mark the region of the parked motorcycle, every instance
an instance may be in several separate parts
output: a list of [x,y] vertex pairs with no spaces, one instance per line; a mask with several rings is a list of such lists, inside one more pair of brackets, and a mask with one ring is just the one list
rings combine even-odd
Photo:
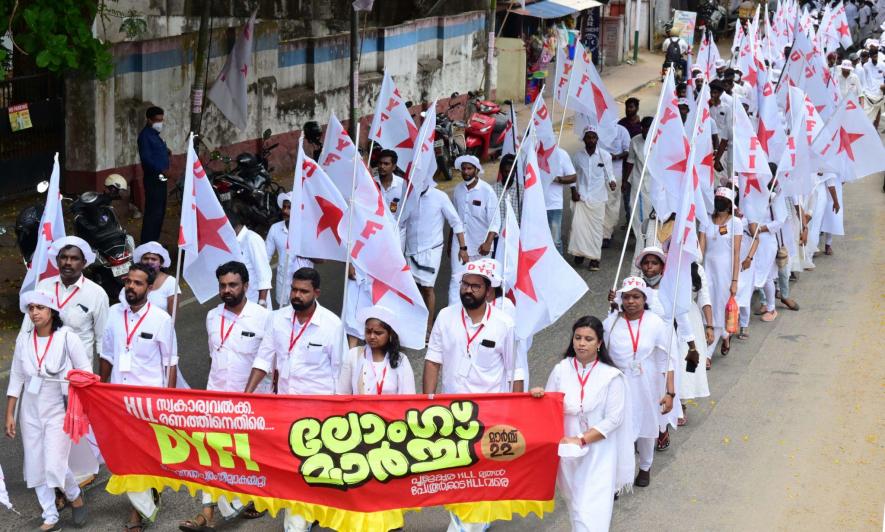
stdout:
[[[452,170],[455,160],[466,152],[466,141],[464,133],[466,126],[465,122],[453,120],[448,114],[462,103],[451,104],[444,112],[437,113],[434,141],[434,147],[438,171],[441,175],[443,180],[448,181],[452,179]],[[451,95],[450,100],[456,99],[460,95],[456,92]]]
[[[280,218],[280,210],[277,204],[277,196],[284,189],[272,180],[271,175],[273,168],[269,166],[268,157],[271,151],[277,147],[277,143],[268,145],[267,141],[271,135],[270,129],[264,131],[258,153],[254,154],[246,152],[239,154],[234,161],[217,150],[210,154],[210,161],[220,160],[226,164],[223,171],[209,171],[209,177],[216,194],[225,209],[229,209],[240,215],[244,224],[258,233],[265,234],[271,225]],[[237,165],[232,167],[233,161]]]
[[[500,106],[493,101],[481,100],[479,95],[469,92],[469,96],[475,111],[469,118],[466,129],[466,153],[477,156],[482,162],[497,158],[501,155],[502,149],[508,133],[512,125],[511,114],[503,112]],[[511,100],[505,100],[504,104],[509,106],[512,113],[512,104]]]
[[[84,192],[74,199],[63,197],[63,201],[71,201],[69,211],[73,216],[74,234],[83,239],[90,245],[96,256],[96,261],[84,271],[84,275],[101,286],[112,301],[116,301],[132,261],[135,246],[134,239],[121,225],[111,204],[112,200],[117,199],[121,189],[125,189],[127,183],[121,177],[118,181],[111,178],[105,181],[105,192],[89,191]],[[43,204],[28,206],[20,212],[16,222],[15,230],[17,243],[25,265],[28,266],[36,247],[40,221],[43,211]],[[48,181],[38,184],[37,191],[44,194],[48,188]]]

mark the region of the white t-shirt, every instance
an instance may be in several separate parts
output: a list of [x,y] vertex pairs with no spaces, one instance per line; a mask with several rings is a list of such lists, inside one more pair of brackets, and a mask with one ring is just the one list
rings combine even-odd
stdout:
[[[557,147],[555,153],[555,165],[551,164],[551,168],[550,180],[542,182],[544,187],[546,210],[559,210],[563,209],[563,192],[565,185],[552,181],[556,177],[562,177],[576,174],[575,168],[567,152],[562,147]],[[551,163],[553,162],[553,157],[551,157]]]

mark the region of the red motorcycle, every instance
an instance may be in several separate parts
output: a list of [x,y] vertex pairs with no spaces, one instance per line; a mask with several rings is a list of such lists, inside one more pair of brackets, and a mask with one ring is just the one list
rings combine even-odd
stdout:
[[487,161],[500,157],[504,145],[513,123],[512,118],[513,109],[511,100],[505,100],[504,104],[509,106],[509,114],[502,111],[501,106],[492,101],[480,100],[478,95],[469,92],[472,107],[476,110],[471,114],[466,127],[466,145],[467,153],[476,156],[482,161]]

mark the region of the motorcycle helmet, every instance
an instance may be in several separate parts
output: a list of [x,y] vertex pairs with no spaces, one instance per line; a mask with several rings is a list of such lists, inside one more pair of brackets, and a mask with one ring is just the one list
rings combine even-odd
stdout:
[[124,177],[119,174],[114,173],[107,176],[104,182],[105,188],[116,188],[120,191],[128,190],[128,184]]
[[322,131],[319,125],[316,121],[309,121],[304,124],[303,128],[303,132],[305,139],[313,144],[318,145],[322,144]]
[[246,168],[253,168],[258,165],[258,161],[255,155],[247,152],[239,154],[236,159],[238,166]]
[[29,262],[36,248],[40,223],[43,212],[43,204],[26,207],[20,212],[15,223],[15,231],[17,243],[24,259]]

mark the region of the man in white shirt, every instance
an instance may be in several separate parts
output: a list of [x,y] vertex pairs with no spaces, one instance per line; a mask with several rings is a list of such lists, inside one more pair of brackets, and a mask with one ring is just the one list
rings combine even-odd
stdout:
[[[460,302],[442,309],[433,327],[426,355],[423,377],[423,394],[436,394],[442,372],[441,393],[495,393],[523,391],[524,371],[517,366],[517,359],[514,344],[514,323],[503,311],[486,302],[494,280],[494,273],[481,260],[466,264],[459,286]],[[465,523],[451,513],[451,520],[448,530],[477,532],[487,529],[488,523]]]
[[[290,305],[274,311],[269,318],[245,388],[246,393],[253,393],[265,377],[276,369],[279,373],[276,393],[283,395],[331,395],[335,394],[341,360],[344,337],[342,322],[335,314],[320,305],[317,300],[320,294],[320,277],[316,269],[302,268],[293,273],[290,296]],[[290,532],[306,532],[311,527],[302,516],[293,513],[287,509],[285,513],[285,531]]]
[[[642,120],[642,133],[632,138],[630,150],[624,166],[622,177],[622,186],[630,192],[631,209],[635,207],[633,214],[632,232],[636,240],[634,259],[630,264],[635,264],[637,255],[645,247],[644,228],[652,210],[651,193],[651,177],[647,172],[643,178],[642,170],[645,163],[646,149],[646,140],[653,122],[653,117],[646,116]],[[636,195],[639,191],[639,179],[642,178],[641,193],[637,201]],[[634,265],[630,275],[638,275],[638,269]]]
[[864,74],[864,82],[863,91],[865,99],[865,111],[877,130],[885,101],[883,97],[883,88],[885,88],[885,65],[879,62],[879,57],[878,44],[871,44],[868,47],[869,61],[863,64]]
[[[60,274],[41,280],[37,286],[37,290],[54,295],[63,322],[78,335],[90,360],[94,360],[96,341],[103,334],[108,314],[108,297],[103,288],[83,275],[83,270],[95,261],[95,255],[87,242],[77,236],[66,236],[53,242],[48,254],[50,262],[54,262]],[[33,328],[33,324],[26,313],[20,330],[29,333]]]
[[[599,145],[605,151],[610,154],[612,162],[612,176],[618,176],[622,174],[623,163],[629,152],[631,138],[628,131],[622,125],[616,125],[605,128],[604,134],[600,138]],[[604,219],[602,249],[608,248],[615,228],[619,219],[621,204],[621,193],[617,178],[615,178],[616,185],[614,189],[608,187]]]
[[[124,292],[126,302],[113,305],[109,310],[107,326],[103,332],[100,353],[100,376],[102,382],[125,385],[175,388],[178,359],[176,338],[171,317],[163,308],[153,305],[147,301],[147,294],[155,279],[155,271],[140,263],[131,266],[125,281]],[[158,513],[160,496],[156,490],[151,489],[140,492],[127,492],[131,507],[126,527],[143,529],[155,522]]]
[[575,183],[577,179],[576,171],[568,154],[565,150],[557,145],[553,153],[548,160],[549,172],[545,172],[542,168],[540,173],[545,196],[545,204],[549,228],[557,251],[562,255],[563,249],[561,235],[561,229],[563,205],[563,195],[565,186]]
[[444,223],[448,223],[458,242],[458,259],[462,265],[468,262],[467,248],[464,231],[464,226],[447,194],[437,188],[434,182],[428,188],[413,198],[403,214],[402,223],[406,229],[405,256],[413,276],[428,310],[428,333],[432,325],[435,312],[435,294],[434,289],[440,266],[444,243]]
[[722,101],[721,98],[725,93],[722,84],[716,81],[709,84],[710,94],[710,111],[711,117],[716,126],[719,139],[719,145],[715,146],[714,161],[714,168],[720,180],[731,175],[731,158],[729,154],[730,150],[730,144],[733,126],[733,115],[731,105]]
[[[480,162],[475,156],[465,155],[456,159],[455,167],[460,169],[464,181],[456,186],[453,192],[453,203],[464,228],[466,250],[469,262],[490,254],[501,223],[498,207],[498,199],[491,185],[479,178],[484,172]],[[452,272],[449,289],[449,305],[458,300],[460,280],[464,264],[460,256],[461,248],[450,235],[450,252]]]
[[288,273],[292,261],[294,269],[305,267],[314,267],[314,261],[308,258],[295,256],[293,261],[289,260],[288,251],[288,228],[291,211],[291,193],[281,192],[276,199],[281,212],[282,219],[272,225],[268,231],[265,241],[265,250],[269,261],[277,254],[277,264],[273,295],[278,308],[288,304],[289,287],[291,280]]
[[608,190],[616,190],[616,184],[610,155],[598,146],[598,135],[596,125],[587,125],[583,129],[584,148],[576,152],[571,158],[577,174],[577,181],[571,190],[574,211],[568,250],[573,255],[576,266],[582,263],[587,258],[589,271],[598,271],[600,266],[601,251],[605,213],[605,205],[608,199]]
[[269,301],[269,293],[272,286],[272,272],[267,252],[267,246],[264,240],[256,233],[244,225],[239,216],[231,212],[227,212],[228,217],[236,233],[242,256],[242,260],[250,274],[251,282],[246,295],[248,299],[268,308],[272,308]]
[[392,150],[384,149],[379,155],[377,169],[377,173],[373,177],[380,190],[388,216],[395,220],[398,216],[398,212],[404,193],[404,179],[395,173],[398,157],[397,153]]
[[[211,363],[206,390],[241,392],[245,389],[251,372],[253,362],[266,329],[271,313],[268,309],[246,299],[246,293],[249,281],[248,271],[242,262],[230,261],[219,266],[216,270],[221,304],[209,311],[206,318],[206,325]],[[215,502],[209,493],[203,492],[201,514],[181,524],[194,528],[212,526],[216,505],[225,522],[250,512],[249,517],[256,517],[257,513],[251,506],[242,504],[237,498],[230,500],[222,494]],[[270,387],[263,384],[260,391],[271,392]]]
[[853,73],[854,68],[850,60],[843,60],[840,65],[840,74],[837,79],[838,79],[839,88],[842,99],[850,98],[863,104],[863,95],[861,85],[857,75]]

